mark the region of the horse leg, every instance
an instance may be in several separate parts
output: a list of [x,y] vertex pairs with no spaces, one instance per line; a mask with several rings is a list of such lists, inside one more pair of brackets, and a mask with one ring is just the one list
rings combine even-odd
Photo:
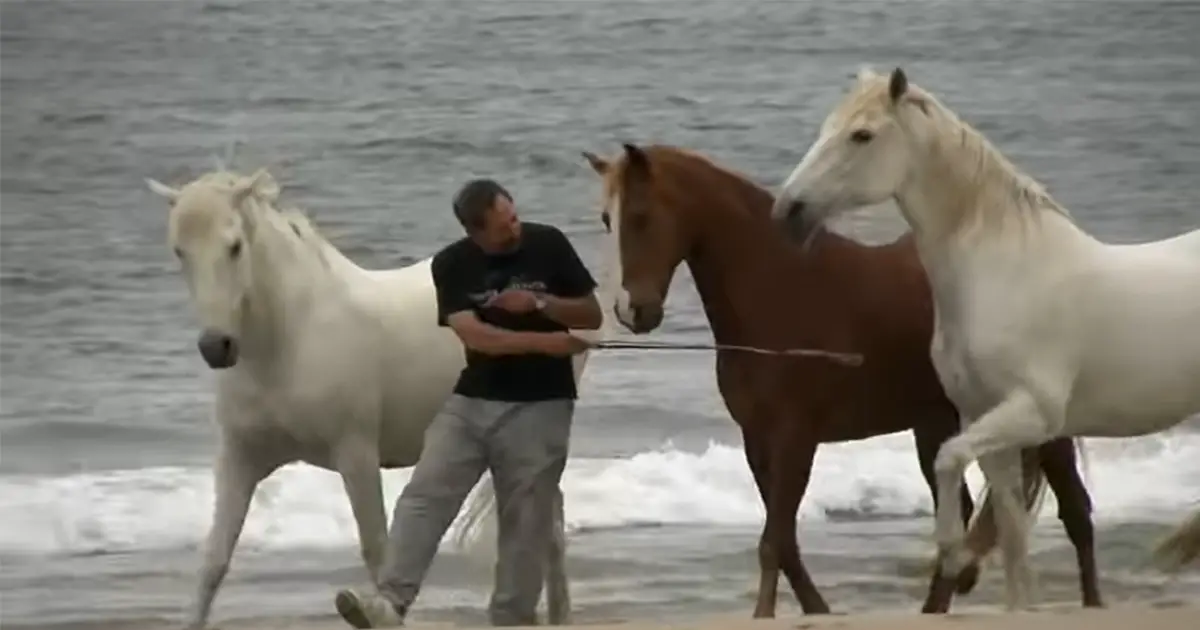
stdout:
[[361,557],[368,572],[372,584],[376,584],[387,543],[387,522],[383,504],[378,446],[369,440],[354,438],[349,438],[339,445],[336,453],[335,464],[343,483],[357,527]]
[[760,580],[753,618],[774,618],[777,599],[777,589],[779,568],[775,554],[772,550],[769,535],[770,531],[769,527],[771,508],[768,498],[770,479],[768,464],[769,460],[761,444],[748,433],[744,431],[743,436],[746,458],[767,513],[757,550],[760,570]]
[[[977,560],[971,563],[958,575],[956,580],[943,576],[940,565],[936,563],[926,599],[922,609],[922,613],[944,613],[948,611],[954,592],[963,595],[968,594],[976,584],[979,574],[979,565]],[[938,504],[937,487],[934,462],[939,446],[955,432],[958,427],[951,427],[945,431],[920,428],[913,431],[921,472],[931,492],[936,513]],[[961,502],[961,517],[965,528],[974,510],[974,506],[967,483],[960,478],[959,498]]]
[[[939,503],[936,520],[936,528],[940,559],[943,571],[948,574],[956,574],[969,563],[973,556],[965,545],[965,525],[960,521],[961,510],[958,489],[967,466],[979,457],[1002,450],[1024,446],[1037,446],[1055,437],[1054,430],[1062,426],[1064,406],[1057,399],[1037,398],[1030,392],[1018,389],[942,445],[935,460],[935,473],[937,477]],[[1020,486],[1020,472],[1016,478]]]
[[1097,569],[1094,551],[1094,528],[1090,514],[1092,507],[1090,496],[1076,466],[1076,457],[1073,441],[1067,438],[1062,438],[1043,444],[1039,449],[1040,464],[1047,481],[1057,498],[1059,518],[1075,549],[1079,568],[1083,607],[1103,607],[1103,602],[1099,590]]
[[1008,609],[1015,610],[1031,603],[1033,588],[1032,572],[1028,560],[1028,530],[1031,519],[1025,508],[1024,492],[1022,481],[1022,453],[1019,446],[991,452],[979,457],[979,465],[991,484],[995,518],[1001,551],[1003,556],[1006,582],[1006,605]]
[[204,556],[192,612],[187,623],[187,628],[198,629],[206,625],[216,594],[228,570],[231,558],[241,532],[256,486],[281,464],[276,461],[266,461],[254,456],[262,454],[232,436],[223,434],[219,451],[214,467],[214,508],[212,521],[205,545]]
[[570,625],[571,603],[567,578],[565,571],[565,556],[566,544],[563,494],[560,487],[555,493],[552,517],[554,521],[552,526],[550,543],[547,547],[546,594],[547,602],[547,618],[551,625]]
[[[808,485],[817,446],[816,441],[803,438],[798,440],[782,440],[774,447],[772,455],[772,468],[775,472],[771,479],[767,524],[770,534],[771,548],[777,556],[777,563],[782,570],[805,614],[828,614],[831,610],[816,588],[802,560],[797,539],[797,512]],[[796,462],[800,464],[789,469],[782,465],[783,461]],[[781,474],[785,469],[791,474]]]

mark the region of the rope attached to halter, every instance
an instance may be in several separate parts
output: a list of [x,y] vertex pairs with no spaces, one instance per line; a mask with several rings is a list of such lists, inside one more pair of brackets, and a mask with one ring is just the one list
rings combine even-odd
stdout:
[[862,364],[863,358],[861,354],[799,348],[795,349],[773,350],[740,345],[691,343],[661,342],[604,341],[595,343],[592,347],[596,349],[627,350],[681,350],[738,351],[771,356],[812,357],[826,358],[843,365],[852,366],[858,366]]

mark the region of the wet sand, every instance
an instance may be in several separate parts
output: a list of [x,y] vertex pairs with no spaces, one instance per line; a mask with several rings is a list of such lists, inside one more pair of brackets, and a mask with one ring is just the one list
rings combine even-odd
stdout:
[[[817,617],[789,616],[771,620],[749,620],[746,613],[704,617],[690,620],[652,621],[643,620],[623,623],[579,624],[591,630],[934,630],[1129,630],[1136,628],[1159,630],[1194,629],[1200,616],[1200,593],[1196,598],[1117,604],[1105,609],[1085,610],[1074,603],[1050,604],[1029,612],[1007,613],[996,607],[963,607],[957,612],[939,616],[894,612],[831,615]],[[303,619],[278,618],[218,623],[213,627],[222,630],[345,630],[350,627],[337,618],[324,617]],[[5,630],[21,630],[34,627],[46,630],[179,630],[176,624],[144,621],[125,624],[106,622],[32,626],[6,625]],[[454,624],[417,622],[406,627],[416,629],[468,628]]]

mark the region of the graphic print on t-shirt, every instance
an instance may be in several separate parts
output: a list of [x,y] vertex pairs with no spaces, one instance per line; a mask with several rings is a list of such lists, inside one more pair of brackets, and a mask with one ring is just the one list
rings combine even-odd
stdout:
[[482,307],[486,302],[506,290],[524,290],[539,293],[546,293],[548,284],[539,280],[531,280],[519,273],[511,275],[505,271],[489,271],[485,276],[483,283],[484,287],[483,291],[468,293],[468,297],[478,306]]

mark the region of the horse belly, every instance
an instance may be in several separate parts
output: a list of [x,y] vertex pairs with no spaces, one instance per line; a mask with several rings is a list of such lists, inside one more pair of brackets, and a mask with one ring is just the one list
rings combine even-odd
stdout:
[[1191,340],[1177,339],[1177,344],[1167,352],[1156,351],[1155,342],[1139,348],[1136,343],[1111,342],[1108,346],[1095,348],[1089,352],[1075,383],[1069,405],[1066,431],[1072,434],[1105,437],[1120,437],[1142,435],[1165,430],[1200,412],[1200,333]]
[[450,395],[466,361],[460,342],[447,329],[432,331],[416,345],[406,345],[404,349],[395,351],[389,365],[389,374],[384,375],[384,401],[379,430],[380,463],[387,468],[412,466],[419,457],[425,430],[443,406]]
[[1067,414],[1066,434],[1097,437],[1129,437],[1150,434],[1169,429],[1195,414],[1200,414],[1200,361],[1194,360],[1188,365],[1175,365],[1176,370],[1141,359],[1147,357],[1136,357],[1118,366],[1115,361],[1105,369],[1092,369],[1080,375],[1073,390]]
[[1169,278],[1160,276],[1158,281],[1140,281],[1130,273],[1095,284],[1087,299],[1088,325],[1081,325],[1080,331],[1086,333],[1076,382],[1068,415],[1068,430],[1073,433],[1112,437],[1139,435],[1164,430],[1200,411],[1200,271]]
[[374,318],[382,324],[382,342],[371,351],[381,354],[382,403],[377,435],[381,465],[388,468],[405,467],[415,464],[420,454],[425,430],[448,398],[465,363],[465,355],[460,341],[450,329],[437,324],[436,294],[430,270],[430,259],[427,258],[408,267],[374,272],[364,290],[363,308],[373,313]]

